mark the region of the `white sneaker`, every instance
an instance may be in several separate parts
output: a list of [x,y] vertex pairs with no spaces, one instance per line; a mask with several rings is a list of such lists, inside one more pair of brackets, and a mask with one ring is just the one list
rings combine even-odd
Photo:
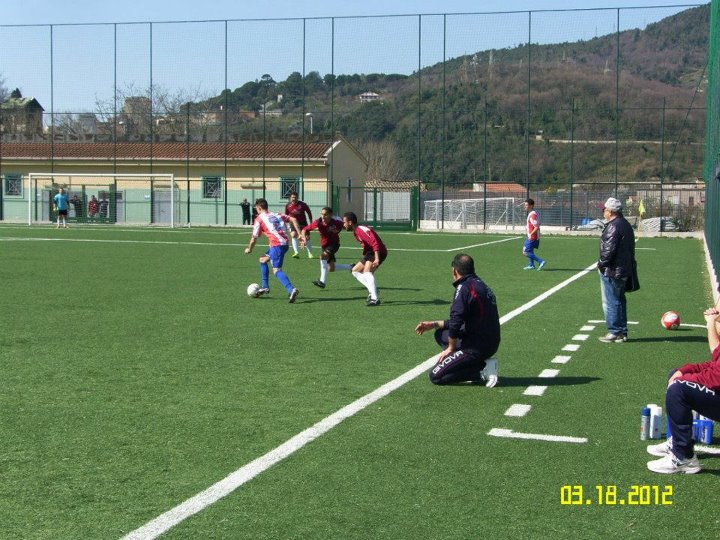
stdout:
[[664,442],[659,444],[651,445],[647,445],[647,452],[651,455],[655,456],[662,457],[672,454],[672,436]]
[[485,386],[489,388],[493,387],[497,384],[498,380],[498,362],[496,358],[491,358],[486,361],[486,366],[481,370],[480,374],[485,382]]
[[671,453],[660,459],[648,462],[647,466],[650,471],[665,474],[672,474],[676,473],[693,474],[700,472],[701,468],[698,460],[695,455],[688,459],[680,460]]

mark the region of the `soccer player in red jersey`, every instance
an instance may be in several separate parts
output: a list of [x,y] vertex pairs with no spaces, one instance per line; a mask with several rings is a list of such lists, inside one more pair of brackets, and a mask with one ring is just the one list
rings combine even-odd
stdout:
[[357,216],[352,212],[348,212],[343,215],[343,226],[345,230],[353,232],[356,240],[362,244],[363,254],[361,259],[352,269],[353,276],[368,289],[369,293],[366,303],[369,307],[380,305],[380,301],[378,297],[374,273],[387,257],[387,249],[377,233],[370,227],[366,225],[358,225],[357,220]]
[[326,288],[327,271],[332,272],[336,270],[351,270],[354,265],[336,263],[335,255],[340,248],[339,234],[343,229],[343,222],[333,216],[331,207],[324,207],[321,211],[321,217],[313,221],[308,225],[302,228],[300,241],[303,246],[307,241],[307,234],[312,230],[318,230],[320,237],[320,243],[322,251],[320,258],[320,279],[311,283],[321,288]]
[[[298,199],[298,194],[292,191],[289,195],[289,201],[285,208],[285,214],[296,219],[298,223],[298,230],[306,227],[313,219],[312,213],[308,205],[304,202]],[[298,234],[291,228],[291,240],[294,253],[292,258],[299,258]],[[314,258],[311,252],[312,246],[308,236],[305,243],[308,254],[308,258]]]
[[264,255],[259,258],[261,274],[261,287],[258,292],[258,296],[270,293],[269,284],[269,275],[268,260],[272,265],[272,269],[275,276],[285,288],[288,293],[289,303],[294,303],[299,293],[298,289],[294,288],[288,277],[282,270],[282,265],[284,257],[288,250],[288,238],[286,232],[286,223],[290,222],[297,229],[297,222],[294,218],[281,214],[272,213],[268,211],[268,202],[261,198],[256,200],[255,207],[258,214],[254,222],[250,242],[245,250],[245,254],[251,253],[257,240],[264,233],[269,242],[269,248]]

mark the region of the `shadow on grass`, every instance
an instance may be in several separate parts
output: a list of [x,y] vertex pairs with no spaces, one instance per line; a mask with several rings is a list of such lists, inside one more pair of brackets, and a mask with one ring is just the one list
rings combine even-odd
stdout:
[[599,377],[557,377],[551,378],[529,377],[504,377],[501,372],[497,387],[516,387],[539,386],[571,386],[589,384],[603,379]]
[[[550,378],[528,377],[504,377],[501,373],[496,387],[516,387],[539,386],[572,386],[591,383],[602,379],[598,377],[560,377]],[[484,383],[457,382],[459,383],[452,383],[442,386],[468,386],[470,385],[484,387]]]
[[635,338],[631,336],[626,344],[618,344],[621,345],[625,345],[633,343],[643,343],[662,342],[685,343],[697,342],[702,343],[707,343],[707,337],[695,335],[695,336],[688,335],[688,336],[660,337]]
[[548,268],[547,266],[543,268],[543,269],[539,271],[543,273],[552,272],[579,272],[585,270],[585,268]]
[[[298,299],[298,303],[334,302],[344,302],[348,301],[353,302],[359,302],[366,303],[367,295],[361,297],[357,296],[353,297],[304,297],[301,295]],[[438,299],[415,301],[389,301],[384,299],[382,295],[379,295],[381,302],[380,307],[387,306],[387,307],[407,305],[447,305],[448,301],[445,299]]]

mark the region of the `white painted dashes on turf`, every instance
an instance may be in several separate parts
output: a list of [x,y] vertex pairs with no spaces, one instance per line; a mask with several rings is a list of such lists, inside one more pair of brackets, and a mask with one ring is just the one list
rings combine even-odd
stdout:
[[[591,324],[604,324],[605,322],[605,320],[588,320],[587,322]],[[637,325],[640,323],[637,321],[627,321],[627,324],[630,325]]]
[[531,409],[531,405],[523,404],[513,404],[504,412],[505,416],[517,417],[521,417],[526,415]]
[[597,327],[594,325],[585,325],[580,328],[581,333],[582,332],[588,332],[592,331]]
[[523,395],[536,396],[542,396],[548,387],[546,386],[532,385],[527,387],[523,393]]
[[[281,445],[253,461],[245,465],[210,487],[176,506],[126,535],[124,539],[150,540],[156,538],[184,520],[208,507],[325,433],[343,421],[430,369],[436,362],[439,355],[435,355],[412,369],[367,395],[346,406],[290,439]],[[537,297],[500,318],[500,323],[504,324],[523,313],[590,272],[597,266],[593,264],[543,293]],[[524,435],[516,438],[529,438]]]
[[[519,417],[523,417],[529,413],[531,409],[531,405],[518,404],[514,404],[505,412],[505,416]],[[541,385],[530,385],[523,391],[523,395],[528,396],[534,396],[538,397],[543,396],[548,387]],[[516,438],[524,438],[547,437],[542,440],[549,440],[557,442],[567,442],[568,437],[561,436],[545,436],[538,434],[517,434]],[[543,369],[537,378],[555,378],[560,373],[560,369]],[[498,436],[512,437],[514,432],[504,429],[498,428],[494,428],[487,434]],[[567,363],[571,358],[571,356],[565,355],[556,355],[551,362],[561,364]],[[571,340],[584,342],[589,338],[589,334],[575,334]],[[569,344],[564,346],[562,350],[567,351],[575,351],[579,350],[580,344]],[[569,437],[574,442],[585,442],[587,439]],[[595,328],[593,327],[583,326],[582,328],[586,330]]]
[[577,443],[586,443],[588,439],[580,437],[563,436],[515,432],[508,429],[492,428],[488,433],[488,435],[496,437],[514,438],[518,439],[535,440],[556,442]]

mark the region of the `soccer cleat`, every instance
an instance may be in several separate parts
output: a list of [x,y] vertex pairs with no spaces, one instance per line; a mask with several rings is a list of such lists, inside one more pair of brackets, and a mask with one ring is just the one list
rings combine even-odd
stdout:
[[320,288],[324,289],[326,286],[327,285],[323,282],[319,280],[314,280],[316,281],[312,281],[312,284]]
[[314,257],[314,256],[309,250],[308,253],[308,257],[309,259],[313,259]]
[[600,341],[606,343],[621,342],[625,341],[622,335],[620,334],[615,335],[617,334],[608,333],[607,335],[598,338],[599,340]]
[[297,288],[293,288],[293,289],[289,295],[289,303],[294,303],[299,293],[299,291]]
[[491,388],[497,385],[498,379],[498,362],[496,358],[491,358],[486,360],[485,367],[480,371],[480,375],[484,382],[486,387]]
[[258,297],[269,294],[270,290],[269,288],[259,288],[256,293],[256,297]]
[[529,265],[525,267],[523,267],[523,270],[535,270],[535,267],[533,265]]
[[381,304],[380,300],[379,299],[375,299],[369,298],[366,302],[366,306],[371,307],[377,306]]
[[292,257],[298,259],[299,257],[299,252],[298,254],[297,252],[293,254]]
[[664,442],[659,444],[651,445],[647,445],[647,452],[651,455],[660,457],[669,456],[672,452],[672,436]]
[[620,341],[625,342],[629,341],[628,340],[628,338],[627,334],[622,334],[621,337]]
[[665,474],[672,474],[676,473],[693,474],[700,472],[701,468],[697,458],[694,454],[691,458],[685,459],[679,459],[671,453],[661,458],[648,462],[647,466],[650,471]]
[[545,265],[545,261],[543,260],[539,265],[537,269],[538,271],[542,270]]

